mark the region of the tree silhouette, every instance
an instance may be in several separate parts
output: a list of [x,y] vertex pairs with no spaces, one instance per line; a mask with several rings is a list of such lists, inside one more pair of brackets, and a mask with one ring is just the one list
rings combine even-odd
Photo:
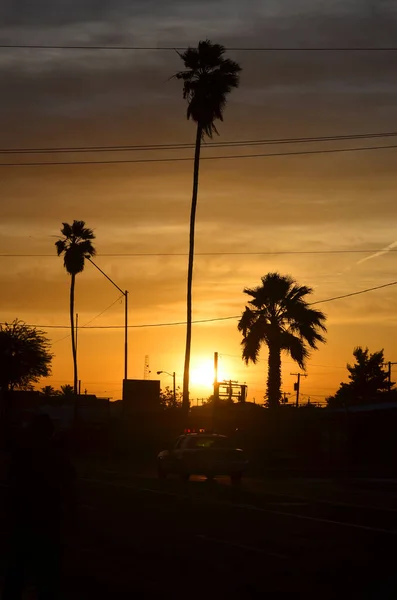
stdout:
[[278,273],[268,273],[262,280],[262,285],[253,289],[245,288],[243,292],[252,297],[241,318],[237,327],[243,334],[242,344],[243,348],[242,357],[247,365],[250,361],[256,364],[262,344],[266,344],[269,350],[268,361],[267,399],[269,407],[275,407],[279,405],[281,397],[281,351],[286,352],[304,370],[306,360],[309,355],[309,348],[316,349],[318,342],[326,342],[321,332],[326,332],[325,321],[325,315],[320,311],[310,308],[305,298],[314,291],[308,287],[298,285],[294,279],[289,276],[283,276]]
[[53,386],[49,385],[42,387],[40,391],[43,396],[49,397],[57,395],[56,391]]
[[389,383],[388,378],[388,374],[384,369],[384,353],[383,349],[377,352],[371,354],[368,348],[356,347],[353,351],[353,355],[356,360],[354,365],[347,364],[349,383],[341,383],[339,388],[334,396],[327,398],[328,407],[337,408],[350,405],[363,405],[386,400],[396,400],[396,391],[391,389],[394,385],[394,381]]
[[72,225],[64,222],[61,231],[63,238],[58,240],[55,244],[57,249],[58,256],[63,255],[64,259],[64,266],[67,272],[71,275],[70,296],[70,316],[72,347],[72,353],[74,369],[74,382],[73,389],[76,396],[78,385],[78,376],[76,346],[74,318],[75,276],[84,270],[85,260],[95,256],[96,252],[91,240],[95,239],[95,235],[91,229],[85,227],[85,222],[74,220]]
[[173,390],[168,386],[164,387],[166,388],[160,390],[160,402],[161,406],[165,409],[171,409],[180,408],[182,401],[182,394],[179,385],[176,389],[175,400],[174,397]]
[[178,53],[183,61],[186,70],[177,73],[176,78],[183,81],[183,98],[188,101],[187,118],[193,120],[197,125],[195,149],[192,198],[190,221],[188,271],[187,284],[187,320],[186,343],[183,384],[183,408],[186,417],[189,409],[189,377],[191,344],[192,308],[192,287],[194,252],[195,224],[199,179],[199,174],[201,143],[205,135],[212,139],[213,134],[218,132],[215,125],[215,120],[223,121],[223,112],[225,108],[228,94],[239,85],[239,75],[241,68],[236,62],[224,58],[225,48],[220,45],[212,43],[208,40],[200,41],[197,48],[189,48],[182,54]]
[[65,385],[60,386],[60,395],[65,397],[69,397],[73,396],[74,392],[74,390],[73,386],[69,384],[65,384]]
[[50,351],[50,343],[44,332],[16,319],[11,324],[0,325],[0,388],[2,409],[6,409],[6,400],[8,393],[14,389],[28,389],[42,377],[47,377],[51,371],[50,366],[52,358]]

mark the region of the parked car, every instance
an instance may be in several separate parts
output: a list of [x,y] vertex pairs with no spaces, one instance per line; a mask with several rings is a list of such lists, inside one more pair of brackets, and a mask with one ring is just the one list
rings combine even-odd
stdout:
[[218,475],[229,475],[233,483],[239,483],[248,464],[242,450],[234,447],[226,436],[217,434],[197,433],[190,433],[179,436],[171,450],[164,450],[158,454],[157,462],[158,476],[163,479],[169,474],[176,474],[186,481],[192,475],[203,475],[208,478],[212,478]]

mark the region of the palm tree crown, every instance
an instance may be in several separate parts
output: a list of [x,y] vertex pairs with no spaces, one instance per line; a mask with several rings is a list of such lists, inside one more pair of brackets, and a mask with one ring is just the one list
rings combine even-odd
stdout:
[[220,44],[213,44],[208,40],[200,41],[197,48],[189,48],[180,55],[187,70],[176,73],[176,78],[183,80],[183,97],[188,101],[187,118],[195,121],[201,128],[203,132],[212,138],[214,132],[218,134],[214,121],[218,119],[223,121],[223,111],[225,107],[227,95],[239,85],[239,75],[241,68],[235,61],[223,58],[226,49]]
[[269,405],[277,405],[280,399],[281,373],[281,351],[287,352],[303,370],[311,349],[316,349],[319,342],[326,342],[321,332],[326,332],[325,321],[325,316],[321,311],[311,308],[305,297],[313,292],[312,288],[298,285],[294,279],[288,276],[282,276],[278,273],[270,273],[262,278],[262,285],[251,289],[247,288],[243,291],[252,298],[246,307],[237,328],[242,332],[243,359],[248,365],[248,361],[257,362],[261,346],[264,342],[269,348],[269,367],[267,393]]
[[96,255],[96,251],[91,241],[95,239],[95,235],[91,229],[85,227],[85,222],[74,220],[72,225],[64,222],[61,231],[64,238],[59,240],[55,243],[58,256],[64,253],[64,265],[68,273],[76,275],[84,270],[85,259]]

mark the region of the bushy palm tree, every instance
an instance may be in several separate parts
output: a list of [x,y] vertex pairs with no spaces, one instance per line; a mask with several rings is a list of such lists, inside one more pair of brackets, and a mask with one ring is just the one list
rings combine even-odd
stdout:
[[72,347],[72,351],[74,370],[74,383],[73,388],[75,396],[77,394],[78,384],[78,377],[74,315],[75,281],[76,275],[84,270],[85,260],[95,256],[96,252],[92,242],[95,236],[92,230],[85,227],[85,222],[74,220],[72,225],[64,222],[61,230],[62,238],[55,243],[58,256],[63,255],[64,259],[64,266],[67,272],[71,275],[70,296],[70,316]]
[[223,112],[225,108],[228,94],[239,85],[240,66],[234,61],[224,58],[225,48],[218,44],[213,44],[208,40],[200,41],[197,48],[188,48],[184,53],[179,54],[184,63],[185,70],[177,73],[176,78],[183,81],[183,96],[188,102],[187,118],[193,120],[197,125],[194,163],[193,186],[190,222],[188,272],[187,283],[187,325],[183,388],[183,407],[186,415],[189,408],[189,379],[191,336],[192,306],[192,288],[194,249],[195,223],[198,189],[201,143],[205,135],[212,139],[213,134],[218,132],[215,125],[216,120],[223,121]]
[[325,321],[325,316],[321,311],[311,308],[305,297],[314,292],[311,288],[298,285],[294,279],[288,276],[283,276],[278,273],[270,273],[262,278],[262,285],[252,289],[246,288],[243,292],[252,297],[239,322],[238,328],[242,333],[243,359],[247,365],[251,361],[256,364],[262,344],[267,344],[269,353],[268,358],[267,400],[269,408],[278,406],[281,398],[281,351],[287,353],[303,370],[311,349],[316,349],[319,342],[326,342],[322,334],[326,332]]
[[56,391],[53,386],[49,385],[45,385],[47,386],[42,387],[40,391],[41,395],[45,396],[46,397],[51,397],[56,395]]
[[72,385],[68,384],[65,384],[60,386],[60,395],[67,397],[69,397],[73,395],[74,393],[74,389]]

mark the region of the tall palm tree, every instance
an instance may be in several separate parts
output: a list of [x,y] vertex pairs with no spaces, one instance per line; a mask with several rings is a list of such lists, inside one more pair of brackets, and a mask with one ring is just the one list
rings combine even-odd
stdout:
[[57,249],[57,256],[63,255],[64,259],[64,266],[67,272],[71,275],[70,296],[70,318],[73,362],[74,368],[74,384],[73,386],[74,394],[77,395],[78,385],[78,377],[74,315],[75,280],[77,274],[84,270],[85,260],[95,256],[96,251],[92,243],[95,236],[92,230],[85,227],[85,222],[74,220],[72,225],[64,222],[61,231],[63,238],[58,240],[55,244]]
[[238,328],[242,333],[243,359],[247,365],[251,361],[256,364],[262,343],[268,345],[268,365],[267,398],[269,407],[275,407],[279,405],[281,394],[281,351],[287,353],[303,370],[311,349],[317,349],[317,342],[326,342],[321,332],[326,332],[325,321],[326,317],[322,312],[311,308],[305,297],[313,292],[311,288],[298,285],[296,281],[289,276],[283,276],[278,273],[269,273],[262,278],[262,285],[252,289],[246,288],[243,292],[252,297],[239,322]]
[[205,135],[212,139],[214,133],[219,134],[215,125],[215,120],[223,121],[223,112],[225,108],[228,94],[239,85],[240,66],[234,61],[224,58],[225,48],[221,45],[206,41],[200,41],[197,48],[189,48],[183,53],[179,55],[183,61],[186,70],[177,73],[176,78],[183,81],[183,97],[188,102],[187,118],[193,120],[197,125],[194,164],[192,199],[190,221],[188,274],[187,281],[187,324],[183,387],[183,408],[186,416],[189,409],[189,378],[191,339],[192,305],[192,287],[195,233],[195,222],[198,190],[201,143]]

